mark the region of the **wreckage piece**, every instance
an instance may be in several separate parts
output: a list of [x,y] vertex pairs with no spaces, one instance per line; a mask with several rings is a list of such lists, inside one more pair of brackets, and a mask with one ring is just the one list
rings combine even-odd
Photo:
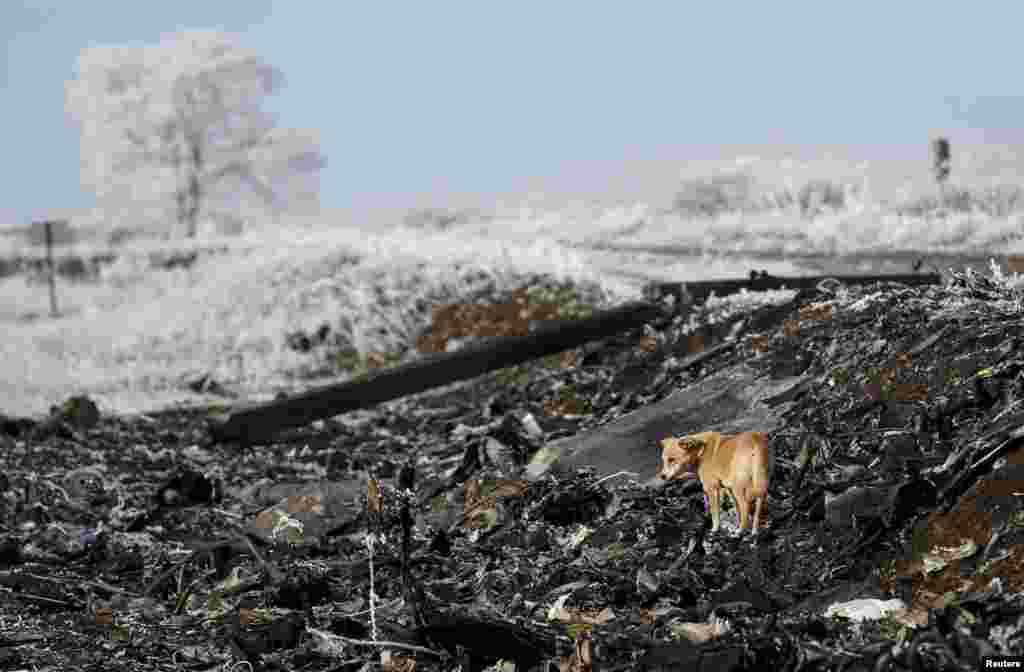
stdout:
[[458,609],[436,610],[428,615],[426,624],[420,631],[430,642],[435,642],[453,655],[461,649],[468,663],[463,669],[480,669],[499,660],[515,661],[516,670],[529,670],[538,668],[544,658],[556,656],[556,638],[552,628],[533,625],[528,626],[469,609]]
[[307,425],[315,420],[331,417],[348,411],[372,407],[376,404],[478,376],[482,374],[574,348],[590,341],[600,340],[643,325],[665,316],[664,307],[644,302],[631,302],[610,310],[596,312],[591,318],[547,323],[539,321],[531,333],[523,336],[492,338],[469,344],[457,352],[441,354],[371,374],[369,379],[328,385],[292,397],[239,408],[224,418],[210,418],[210,433],[217,442],[235,441],[248,444],[265,441],[282,430]]
[[656,301],[666,296],[673,296],[677,307],[702,303],[708,299],[712,293],[719,297],[737,293],[744,289],[751,291],[760,291],[786,289],[813,289],[826,279],[834,279],[846,285],[860,285],[881,282],[893,282],[913,286],[941,284],[942,280],[941,275],[933,273],[862,275],[838,275],[795,277],[781,277],[769,275],[763,272],[759,274],[752,272],[750,278],[686,282],[652,283],[646,286],[644,292],[646,298],[651,301]]

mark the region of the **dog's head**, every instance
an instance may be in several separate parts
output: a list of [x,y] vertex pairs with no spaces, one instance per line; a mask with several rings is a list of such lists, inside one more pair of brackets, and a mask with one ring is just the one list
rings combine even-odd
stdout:
[[703,439],[688,436],[686,437],[668,437],[660,441],[662,452],[662,465],[657,475],[663,480],[694,478],[706,444]]

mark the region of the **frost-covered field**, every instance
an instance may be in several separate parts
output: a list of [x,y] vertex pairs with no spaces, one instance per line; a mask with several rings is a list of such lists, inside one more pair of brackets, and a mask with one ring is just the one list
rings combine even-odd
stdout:
[[[60,284],[60,308],[70,314],[59,319],[5,320],[0,355],[5,364],[0,382],[0,409],[9,413],[38,413],[74,392],[87,392],[108,408],[125,411],[148,408],[182,398],[181,385],[186,378],[208,372],[250,394],[266,393],[287,384],[283,373],[301,366],[306,359],[284,347],[284,334],[297,328],[312,330],[323,322],[339,325],[359,351],[394,351],[400,343],[410,343],[430,317],[414,308],[418,298],[429,304],[456,301],[467,291],[492,285],[498,290],[515,288],[523,274],[537,272],[586,281],[601,279],[583,263],[583,255],[548,241],[513,242],[457,236],[400,233],[374,234],[344,227],[317,231],[287,227],[236,242],[240,252],[198,263],[187,271],[155,273],[123,264],[113,267],[98,286]],[[46,286],[30,286],[20,279],[3,282],[4,312],[47,314],[48,298]],[[609,303],[627,298],[633,290],[623,283],[605,282]]]
[[[539,201],[460,213],[457,222],[439,230],[427,216],[416,226],[386,222],[372,231],[342,226],[330,215],[265,224],[243,237],[198,241],[199,246],[229,246],[232,254],[208,258],[187,271],[153,273],[125,258],[94,285],[58,285],[63,318],[24,320],[26,313],[47,314],[47,288],[17,279],[0,282],[0,311],[5,337],[0,343],[0,412],[39,413],[75,392],[90,393],[108,410],[128,411],[155,407],[186,398],[181,381],[206,372],[256,397],[288,385],[286,372],[301,367],[305,359],[284,347],[285,332],[326,322],[337,325],[360,351],[392,351],[411,341],[429,318],[414,304],[457,301],[466,290],[490,284],[499,289],[516,287],[523,274],[539,272],[603,286],[607,304],[637,297],[644,277],[683,280],[736,275],[753,266],[722,258],[722,252],[772,252],[778,259],[756,264],[778,275],[793,272],[792,258],[810,254],[884,253],[894,251],[1004,254],[1023,250],[1024,200],[1018,152],[994,148],[960,155],[949,190],[940,197],[928,173],[926,162],[868,164],[835,159],[804,162],[744,159],[692,165],[682,179],[667,180],[664,192],[639,203],[556,203]],[[677,261],[638,253],[596,252],[591,247],[597,245],[690,247],[694,255]]]
[[473,231],[498,233],[509,231],[518,236],[547,235],[575,243],[617,243],[639,246],[670,244],[711,252],[726,250],[769,251],[792,255],[885,252],[894,250],[975,252],[1001,249],[1024,233],[1024,153],[1013,147],[985,146],[960,152],[945,192],[941,194],[930,173],[927,156],[912,160],[873,162],[826,158],[807,161],[742,157],[733,160],[695,162],[668,184],[652,185],[649,199],[601,207],[578,202],[551,206],[509,208],[478,221]]

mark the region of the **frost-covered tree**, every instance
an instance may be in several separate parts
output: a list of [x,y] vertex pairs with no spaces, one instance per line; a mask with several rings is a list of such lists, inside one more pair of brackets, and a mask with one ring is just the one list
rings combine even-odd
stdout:
[[80,124],[83,182],[95,191],[104,210],[143,212],[165,221],[169,214],[193,238],[200,220],[229,216],[255,204],[275,215],[296,204],[316,205],[319,195],[319,171],[325,163],[315,131],[278,128],[273,118],[261,108],[264,98],[282,85],[282,74],[224,33],[208,30],[188,30],[169,37],[152,46],[98,46],[85,49],[79,56],[77,77],[67,85],[67,108]]

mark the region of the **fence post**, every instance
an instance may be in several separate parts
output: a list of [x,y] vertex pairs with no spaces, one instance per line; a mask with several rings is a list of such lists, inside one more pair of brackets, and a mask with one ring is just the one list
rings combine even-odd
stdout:
[[58,317],[58,312],[56,300],[55,278],[56,274],[53,259],[53,235],[52,226],[53,222],[47,219],[44,223],[47,260],[49,279],[49,286],[51,313],[51,317]]
[[932,145],[933,153],[933,172],[941,193],[944,195],[945,191],[945,185],[951,170],[951,153],[950,144],[947,138],[943,137],[939,137],[933,141]]

